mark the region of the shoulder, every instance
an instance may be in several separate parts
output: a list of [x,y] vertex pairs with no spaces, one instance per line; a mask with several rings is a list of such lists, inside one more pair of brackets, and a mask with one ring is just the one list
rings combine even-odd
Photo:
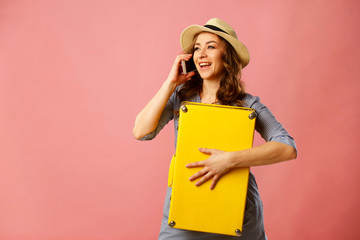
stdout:
[[246,93],[243,99],[245,105],[244,107],[252,108],[256,107],[257,103],[260,103],[260,97],[251,95],[252,94]]

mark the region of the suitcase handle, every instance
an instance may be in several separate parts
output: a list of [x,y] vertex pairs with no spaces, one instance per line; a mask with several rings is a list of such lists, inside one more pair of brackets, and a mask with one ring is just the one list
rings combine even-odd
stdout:
[[175,168],[175,162],[176,156],[174,155],[173,154],[169,169],[168,178],[168,187],[172,187],[173,179],[174,172]]

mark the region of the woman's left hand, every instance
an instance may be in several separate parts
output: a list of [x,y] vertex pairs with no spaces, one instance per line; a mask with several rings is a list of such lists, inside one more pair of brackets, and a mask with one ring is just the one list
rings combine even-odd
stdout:
[[211,155],[208,159],[201,161],[190,163],[185,166],[189,168],[202,167],[204,168],[190,177],[189,180],[192,181],[201,177],[201,179],[194,185],[199,186],[212,178],[212,183],[209,189],[214,189],[216,184],[222,175],[226,173],[231,169],[230,160],[226,152],[219,150],[215,149],[199,148],[200,152]]

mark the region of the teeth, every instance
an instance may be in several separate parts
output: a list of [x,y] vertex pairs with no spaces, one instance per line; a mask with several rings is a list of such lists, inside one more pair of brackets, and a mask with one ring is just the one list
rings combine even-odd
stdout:
[[210,66],[210,63],[200,63],[201,68],[203,66]]

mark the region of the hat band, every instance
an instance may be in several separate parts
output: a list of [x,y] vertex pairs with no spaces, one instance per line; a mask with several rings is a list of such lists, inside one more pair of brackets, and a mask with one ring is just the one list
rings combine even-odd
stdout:
[[204,27],[217,31],[219,31],[227,34],[229,34],[220,28],[213,25],[204,25]]

